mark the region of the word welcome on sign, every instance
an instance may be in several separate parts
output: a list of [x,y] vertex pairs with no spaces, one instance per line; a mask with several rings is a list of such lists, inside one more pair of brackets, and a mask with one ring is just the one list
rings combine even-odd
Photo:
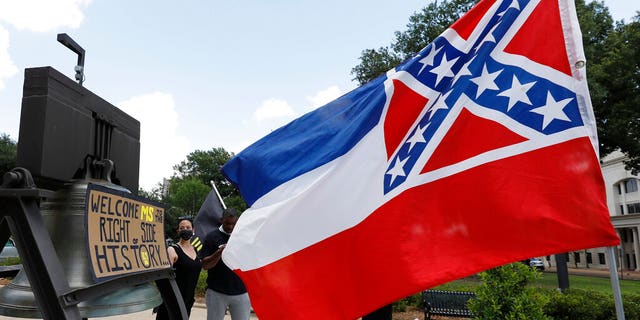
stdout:
[[94,184],[89,184],[86,197],[86,224],[88,249],[95,281],[105,280],[114,276],[144,271],[166,268],[170,266],[164,239],[164,209],[151,201],[123,192]]

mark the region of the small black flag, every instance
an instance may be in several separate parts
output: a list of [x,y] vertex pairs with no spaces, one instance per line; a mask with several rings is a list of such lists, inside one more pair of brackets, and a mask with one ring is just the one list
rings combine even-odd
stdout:
[[195,233],[191,240],[191,242],[198,253],[201,250],[203,245],[201,240],[211,231],[218,228],[221,224],[222,213],[225,207],[218,194],[214,184],[212,184],[213,188],[209,194],[208,194],[200,208],[197,215],[194,220],[194,225]]

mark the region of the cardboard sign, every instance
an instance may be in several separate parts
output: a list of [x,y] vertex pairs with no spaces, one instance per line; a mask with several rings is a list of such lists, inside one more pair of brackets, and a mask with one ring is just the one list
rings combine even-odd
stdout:
[[88,185],[86,197],[86,213],[87,246],[95,280],[100,281],[115,276],[170,267],[168,256],[164,239],[164,209],[150,200],[139,198],[127,193],[93,184]]

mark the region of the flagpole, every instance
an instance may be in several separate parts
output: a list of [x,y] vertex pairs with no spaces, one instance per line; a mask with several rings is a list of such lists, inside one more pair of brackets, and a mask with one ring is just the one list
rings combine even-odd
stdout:
[[625,320],[624,310],[623,308],[622,299],[619,280],[617,274],[616,258],[615,256],[614,247],[607,247],[606,249],[609,259],[609,268],[612,288],[615,305],[617,320]]
[[213,180],[210,180],[210,183],[213,189],[214,189],[217,196],[219,200],[222,205],[223,209],[227,209],[226,205],[223,200],[218,190],[217,189]]

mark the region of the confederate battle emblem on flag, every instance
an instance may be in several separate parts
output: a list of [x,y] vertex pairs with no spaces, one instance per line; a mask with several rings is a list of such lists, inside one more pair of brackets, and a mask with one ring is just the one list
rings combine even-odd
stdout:
[[[543,47],[523,55],[521,46],[532,47],[534,40],[528,33],[537,16],[528,17],[532,8],[522,10],[518,1],[504,3],[493,12],[488,12],[467,35],[447,32],[438,38],[407,63],[388,75],[387,94],[391,96],[389,100],[385,128],[407,127],[405,136],[385,135],[389,166],[384,178],[384,192],[388,193],[406,182],[410,176],[422,175],[419,181],[428,182],[491,161],[540,147],[536,141],[556,135],[559,142],[573,136],[568,130],[583,125],[575,92],[570,87],[571,70],[569,66],[544,59]],[[560,29],[545,33],[546,37],[564,45],[564,39]],[[465,144],[441,142],[454,139]],[[542,32],[538,26],[536,32]],[[520,144],[521,148],[513,147]]]

